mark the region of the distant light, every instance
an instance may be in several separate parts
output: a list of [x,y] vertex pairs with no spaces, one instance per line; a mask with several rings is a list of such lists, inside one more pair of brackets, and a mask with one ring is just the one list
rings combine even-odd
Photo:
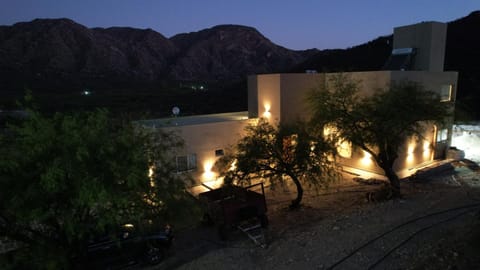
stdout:
[[91,94],[91,92],[87,90],[86,90],[81,93],[86,96],[87,96]]

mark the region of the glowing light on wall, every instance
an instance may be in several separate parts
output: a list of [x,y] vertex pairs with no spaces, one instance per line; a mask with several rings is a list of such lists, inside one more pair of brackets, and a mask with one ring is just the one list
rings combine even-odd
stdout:
[[237,160],[235,159],[231,164],[229,170],[230,171],[234,171],[236,168]]
[[423,151],[430,151],[430,142],[426,141],[424,141],[423,146]]
[[264,106],[265,112],[264,110],[263,116],[266,118],[270,118],[271,116],[271,115],[270,111],[271,107],[270,103],[265,103]]
[[429,159],[431,156],[431,145],[429,141],[424,141],[423,144],[423,159]]
[[414,160],[414,156],[415,142],[411,142],[408,144],[407,151],[407,162],[412,162]]
[[212,160],[208,160],[203,163],[204,171],[202,175],[202,180],[205,181],[214,180],[216,176],[216,175],[212,170],[214,163],[214,161]]
[[370,166],[374,163],[373,162],[371,158],[371,154],[365,151],[363,151],[363,155],[364,155],[362,159],[361,160],[361,164],[365,166]]
[[203,184],[213,189],[218,188],[223,184],[223,177],[219,177],[218,174],[212,171],[213,166],[215,162],[215,159],[207,159],[203,164],[204,171],[201,176],[202,185]]

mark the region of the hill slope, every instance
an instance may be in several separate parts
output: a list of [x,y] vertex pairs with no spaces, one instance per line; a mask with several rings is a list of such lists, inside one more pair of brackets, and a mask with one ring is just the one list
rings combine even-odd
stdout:
[[81,87],[87,85],[106,87],[115,87],[119,85],[133,85],[156,82],[168,79],[173,80],[244,80],[247,74],[283,71],[303,61],[315,51],[295,51],[286,49],[274,44],[253,28],[234,25],[219,26],[193,33],[181,34],[169,39],[150,29],[145,30],[121,27],[89,29],[69,19],[38,19],[28,22],[0,27],[0,82],[10,87],[22,88],[26,84],[36,87]]
[[169,61],[177,52],[175,46],[166,38],[160,34],[151,30],[142,30],[127,28],[89,29],[68,19],[39,19],[26,23],[18,23],[10,27],[4,26],[0,28],[0,77],[4,83],[14,87],[26,83],[33,86],[60,87],[69,86],[73,88],[92,82],[100,84],[111,82],[137,81],[154,80],[163,77],[167,70]]
[[316,52],[316,50],[300,51],[293,51],[276,45],[262,35],[254,28],[236,25],[221,25],[212,28],[193,33],[176,35],[170,39],[182,53],[177,59],[171,70],[171,77],[177,79],[189,80],[193,79],[214,80],[244,80],[247,75],[262,73],[282,72],[303,61]]

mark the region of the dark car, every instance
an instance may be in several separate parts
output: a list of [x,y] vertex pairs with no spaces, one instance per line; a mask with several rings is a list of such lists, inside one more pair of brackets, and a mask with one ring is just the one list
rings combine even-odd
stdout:
[[171,245],[173,238],[173,234],[171,228],[167,225],[163,230],[157,231],[151,231],[147,232],[143,230],[140,231],[131,224],[125,224],[114,234],[97,238],[91,242],[88,247],[87,265],[91,268],[98,269],[117,269],[127,267],[136,264],[148,264],[152,265],[160,263],[165,257],[167,251]]

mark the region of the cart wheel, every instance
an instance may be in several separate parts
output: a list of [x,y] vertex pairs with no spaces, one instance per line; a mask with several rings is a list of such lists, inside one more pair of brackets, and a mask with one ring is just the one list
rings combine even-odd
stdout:
[[155,265],[161,262],[165,257],[165,249],[161,247],[157,247],[153,245],[150,245],[147,249],[144,255],[145,262],[151,265]]
[[218,225],[218,230],[219,238],[223,241],[224,241],[228,239],[228,229],[226,225],[220,225],[219,227]]
[[267,215],[263,214],[265,215],[260,215],[259,217],[261,225],[262,228],[266,228],[268,227],[268,223],[269,223]]

